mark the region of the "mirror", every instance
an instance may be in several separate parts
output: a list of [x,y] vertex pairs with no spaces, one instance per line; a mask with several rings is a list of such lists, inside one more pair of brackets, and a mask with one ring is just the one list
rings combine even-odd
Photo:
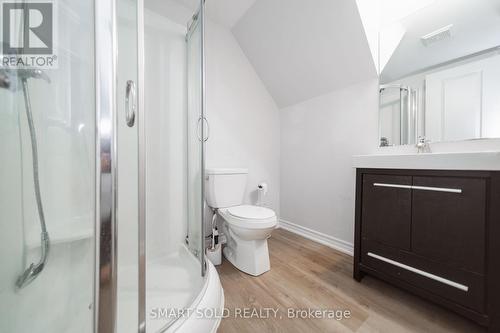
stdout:
[[415,144],[419,137],[424,137],[431,142],[500,137],[500,0],[381,0],[381,21],[379,31],[379,70],[380,74],[379,117],[380,146]]

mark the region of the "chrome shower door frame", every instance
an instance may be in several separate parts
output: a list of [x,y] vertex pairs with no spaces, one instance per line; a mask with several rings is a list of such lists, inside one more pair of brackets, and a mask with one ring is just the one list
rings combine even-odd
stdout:
[[137,0],[137,11],[138,53],[137,57],[138,61],[138,88],[137,86],[138,96],[137,122],[138,130],[138,173],[139,171],[138,180],[139,199],[138,208],[138,235],[139,239],[138,244],[138,266],[139,275],[138,282],[138,296],[139,298],[138,303],[139,311],[138,315],[139,333],[146,333],[146,136],[145,103],[144,94],[145,66],[144,61],[145,57],[144,16],[144,0]]
[[94,0],[95,12],[95,77],[96,99],[96,190],[95,263],[94,310],[94,332],[105,333],[114,333],[116,317],[116,284],[117,280],[116,271],[116,243],[115,239],[116,231],[116,194],[115,190],[116,178],[116,131],[115,127],[116,119],[115,90],[116,65],[115,10],[115,0]]
[[[200,81],[198,82],[200,91],[200,112],[198,118],[198,125],[197,130],[199,130],[198,137],[200,144],[200,173],[201,181],[200,192],[201,200],[200,204],[201,218],[198,222],[200,229],[200,244],[201,248],[199,249],[200,253],[199,257],[200,263],[200,272],[202,276],[205,276],[207,268],[205,253],[205,239],[206,237],[204,228],[205,212],[206,205],[205,200],[205,181],[206,149],[205,144],[209,138],[209,124],[206,115],[206,97],[205,93],[206,85],[205,60],[205,0],[199,0],[199,9],[194,13],[190,22],[188,22],[185,40],[187,45],[191,38],[196,29],[199,28],[200,38],[199,46],[200,50],[199,77]],[[189,47],[187,46],[186,61],[189,67]],[[188,84],[187,90],[189,91],[189,70],[186,71]],[[188,234],[186,238],[189,242],[189,231],[190,223],[188,220]],[[188,106],[188,114],[189,112],[189,104]],[[207,128],[205,131],[205,123]]]
[[[116,212],[117,202],[116,198],[117,188],[117,108],[116,104],[117,48],[116,0],[94,0],[95,12],[95,24],[94,28],[95,46],[96,132],[96,188],[95,217],[95,266],[94,299],[94,333],[116,333],[117,285],[117,233]],[[138,101],[137,116],[139,156],[139,173],[138,178],[139,184],[138,253],[138,285],[138,333],[145,332],[145,221],[145,133],[143,83],[144,73],[143,50],[144,42],[143,17],[144,11],[143,0],[137,0],[138,44]]]

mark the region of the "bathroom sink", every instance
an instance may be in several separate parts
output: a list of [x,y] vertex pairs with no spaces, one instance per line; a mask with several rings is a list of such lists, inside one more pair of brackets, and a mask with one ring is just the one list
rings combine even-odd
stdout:
[[500,170],[500,151],[488,151],[486,152],[472,152],[432,153],[389,154],[357,155],[352,158],[353,167],[358,168],[378,168],[401,169],[421,169],[444,170]]

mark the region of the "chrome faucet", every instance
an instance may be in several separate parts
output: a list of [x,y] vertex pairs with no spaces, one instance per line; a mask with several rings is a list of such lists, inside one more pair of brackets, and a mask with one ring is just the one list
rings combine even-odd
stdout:
[[416,152],[421,153],[429,153],[430,151],[429,140],[426,139],[425,136],[419,136],[417,142],[416,147],[418,151]]

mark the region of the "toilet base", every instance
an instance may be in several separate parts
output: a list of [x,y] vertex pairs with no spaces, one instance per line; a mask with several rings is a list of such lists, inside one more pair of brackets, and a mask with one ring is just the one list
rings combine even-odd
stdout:
[[[228,245],[225,246],[223,250],[224,257],[234,266],[245,273],[255,276],[260,275],[270,270],[270,264],[267,239],[261,240],[246,240],[238,239],[233,242],[228,242]],[[234,233],[231,237],[237,237]]]

